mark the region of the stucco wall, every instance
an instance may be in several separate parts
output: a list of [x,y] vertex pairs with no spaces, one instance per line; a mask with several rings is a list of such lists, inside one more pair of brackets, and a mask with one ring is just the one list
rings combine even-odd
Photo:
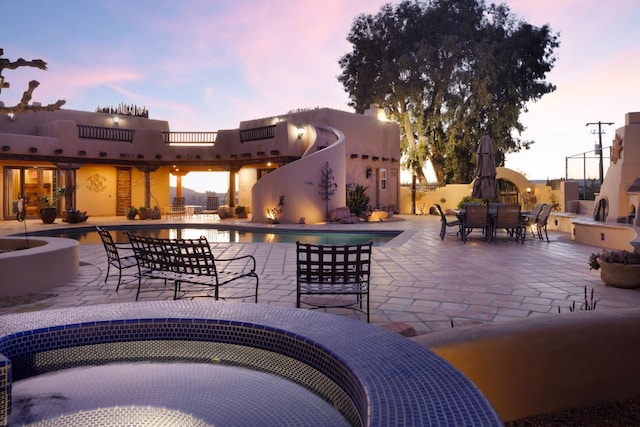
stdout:
[[412,339],[434,351],[454,365],[479,387],[505,422],[537,414],[548,413],[572,407],[583,407],[638,396],[640,392],[640,371],[636,367],[640,354],[640,327],[640,309],[583,311],[512,321],[457,328],[420,336]]

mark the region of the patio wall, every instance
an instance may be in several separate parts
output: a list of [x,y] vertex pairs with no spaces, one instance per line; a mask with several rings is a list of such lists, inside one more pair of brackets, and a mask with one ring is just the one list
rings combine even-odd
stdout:
[[640,371],[636,367],[640,354],[638,343],[640,339],[640,309],[625,309],[623,310],[583,311],[498,323],[489,323],[477,326],[459,327],[416,337],[411,339],[434,351],[455,366],[476,384],[489,400],[504,422],[575,407],[583,407],[616,401],[640,395]]

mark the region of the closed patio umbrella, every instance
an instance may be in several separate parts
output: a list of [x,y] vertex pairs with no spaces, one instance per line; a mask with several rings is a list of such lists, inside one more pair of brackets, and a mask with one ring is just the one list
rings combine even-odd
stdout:
[[499,198],[500,192],[496,176],[496,169],[493,145],[489,136],[485,133],[478,143],[477,155],[476,176],[472,191],[472,198],[488,200]]

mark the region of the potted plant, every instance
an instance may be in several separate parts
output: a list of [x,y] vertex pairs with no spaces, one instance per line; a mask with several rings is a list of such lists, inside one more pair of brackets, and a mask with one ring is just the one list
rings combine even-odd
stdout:
[[589,259],[590,269],[601,270],[601,278],[607,286],[626,288],[636,288],[640,287],[640,254],[637,250],[633,251],[622,250],[606,251],[602,253],[592,253]]
[[248,216],[247,209],[245,206],[239,205],[235,207],[235,213],[238,218],[247,218]]
[[39,199],[41,206],[39,213],[43,223],[48,224],[53,224],[57,216],[57,203],[60,198],[64,196],[66,192],[66,188],[58,188],[54,189],[51,195],[48,194],[42,195]]
[[138,209],[138,213],[140,220],[145,220],[150,218],[150,214],[149,209],[145,206],[140,206]]
[[161,212],[159,207],[157,206],[156,206],[150,210],[150,218],[153,220],[157,220],[161,219]]
[[63,222],[72,223],[78,223],[85,222],[88,218],[87,212],[74,209],[64,211],[64,215]]
[[138,213],[138,209],[133,206],[131,206],[127,209],[126,216],[129,220],[134,220]]

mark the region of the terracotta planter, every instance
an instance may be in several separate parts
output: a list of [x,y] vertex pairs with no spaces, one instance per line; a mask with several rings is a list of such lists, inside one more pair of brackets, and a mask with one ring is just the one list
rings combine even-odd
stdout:
[[52,224],[54,223],[57,216],[57,209],[54,207],[46,207],[40,209],[40,216],[44,224]]
[[88,215],[84,212],[76,211],[65,211],[64,213],[64,217],[63,222],[72,223],[79,223],[84,222],[88,219]]
[[138,213],[140,220],[146,220],[150,218],[150,211],[148,210],[139,210]]
[[609,286],[621,288],[636,288],[640,287],[640,264],[629,264],[609,263],[601,261],[599,261],[601,273],[601,278],[606,285]]

